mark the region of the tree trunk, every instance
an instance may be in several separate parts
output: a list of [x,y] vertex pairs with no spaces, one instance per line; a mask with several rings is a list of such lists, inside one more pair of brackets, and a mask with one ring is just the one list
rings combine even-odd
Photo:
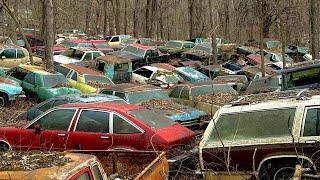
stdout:
[[209,12],[209,19],[210,29],[214,28],[213,27],[213,13],[212,0],[208,0],[209,6],[209,10],[208,8]]
[[127,7],[128,9],[127,4],[127,0],[124,0],[124,18],[123,16],[124,20],[123,18],[124,26],[124,34],[127,34],[127,23],[128,25],[127,18]]
[[133,19],[133,33],[134,37],[137,37],[138,36],[137,29],[138,18],[137,17],[138,8],[139,6],[138,7],[139,0],[135,0],[134,4]]
[[54,72],[53,57],[53,46],[54,42],[53,25],[53,5],[52,0],[46,0],[44,1],[45,13],[45,20],[44,18],[45,24],[44,34],[45,36],[45,66],[46,70],[50,72]]
[[262,77],[265,77],[265,71],[264,54],[263,48],[264,34],[264,23],[263,16],[264,18],[263,7],[262,2],[258,2],[259,4],[260,18],[261,18],[259,23],[260,29],[259,27],[260,41],[260,47],[261,63],[261,67]]
[[109,11],[108,22],[109,20],[109,35],[113,35],[114,33],[114,18],[112,17],[116,16],[113,14],[115,14],[115,10],[114,5],[112,0],[110,1],[111,5],[112,8],[108,8],[108,9],[112,9],[113,10]]
[[28,50],[30,62],[32,66],[34,64],[32,52],[31,47],[24,33],[19,21],[18,20],[14,14],[10,9],[6,3],[6,1],[4,0],[2,0],[2,4],[4,8],[4,9],[9,15],[15,23],[18,28],[19,32],[20,32],[25,43],[26,49]]
[[148,37],[149,37],[149,30],[150,26],[149,28],[150,22],[150,10],[151,0],[147,0],[146,8],[145,13],[145,36]]
[[107,1],[109,0],[104,0],[103,3],[104,18],[103,21],[103,30],[105,36],[107,33],[107,23],[108,19],[107,8]]
[[224,24],[224,37],[228,39],[230,39],[228,29],[229,31],[229,25],[228,27],[229,23],[229,3],[228,1],[224,1],[224,10],[225,16],[224,21],[225,19]]
[[191,40],[194,36],[194,26],[193,26],[194,24],[193,19],[194,13],[193,8],[194,10],[194,0],[188,0],[188,4],[189,18],[189,37]]
[[319,19],[318,13],[319,9],[318,8],[318,0],[311,0],[310,3],[310,16],[311,34],[311,48],[312,58],[315,59],[319,59],[319,28],[318,17]]
[[119,0],[115,0],[115,12],[114,10],[115,14],[114,18],[115,20],[116,32],[117,34],[121,34],[120,23],[119,19],[120,15],[120,2]]
[[86,33],[89,33],[91,29],[90,27],[91,15],[92,9],[91,9],[92,7],[91,0],[86,0],[86,16],[85,25]]
[[[159,28],[158,26],[160,34],[160,39],[163,40],[164,39],[163,26],[164,26],[163,23],[163,17],[161,13],[159,12],[161,11],[158,11],[159,23]],[[160,0],[159,3],[158,9],[162,9],[162,0]]]
[[[17,32],[16,34],[17,28],[15,24],[14,20],[13,20],[11,21],[10,22],[10,26],[11,32],[10,37],[14,44],[17,44]],[[18,14],[18,4],[17,0],[14,0],[13,5],[13,12],[14,14]]]

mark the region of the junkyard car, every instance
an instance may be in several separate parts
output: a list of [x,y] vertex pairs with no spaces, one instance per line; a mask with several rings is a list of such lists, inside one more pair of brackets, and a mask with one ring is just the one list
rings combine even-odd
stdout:
[[173,71],[176,73],[184,79],[185,81],[193,83],[194,82],[206,81],[210,81],[210,78],[207,76],[198,71],[191,67],[181,67],[177,68]]
[[41,103],[34,106],[28,110],[27,115],[27,120],[30,121],[34,119],[43,113],[51,108],[64,104],[75,103],[83,103],[104,102],[108,102],[123,103],[121,104],[126,103],[123,99],[116,96],[101,94],[88,94],[84,95],[78,94],[72,94],[68,95],[64,95],[51,98]]
[[213,79],[213,82],[217,84],[226,84],[230,86],[234,89],[239,92],[244,91],[245,91],[246,87],[247,87],[249,82],[248,81],[247,77],[244,75],[229,75],[225,76],[217,76],[217,77]]
[[[215,174],[235,173],[243,177],[247,175],[260,179],[292,179],[296,164],[300,164],[303,168],[310,169],[306,173],[320,177],[316,173],[319,169],[319,152],[318,143],[320,139],[320,134],[318,129],[319,119],[319,89],[315,92],[309,91],[291,93],[285,92],[278,94],[263,94],[246,97],[234,105],[223,106],[214,116],[208,126],[200,143],[200,153],[201,169],[206,175],[211,170]],[[245,178],[250,180],[250,177]]]
[[122,98],[126,101],[131,104],[139,104],[149,108],[160,114],[162,114],[166,116],[170,119],[176,122],[180,122],[182,125],[187,126],[193,128],[198,128],[202,121],[204,116],[206,116],[205,112],[194,108],[179,104],[172,101],[168,95],[165,90],[149,85],[122,84],[118,84],[118,85],[108,89],[102,90],[101,93],[105,94],[114,95]]
[[93,68],[103,73],[106,77],[110,78],[113,82],[118,83],[126,83],[131,81],[132,73],[132,62],[129,58],[114,56],[105,55],[107,56],[101,56],[96,59],[93,64]]
[[93,50],[85,48],[70,48],[68,49],[59,55],[54,55],[53,58],[55,64],[67,64],[74,63],[91,62],[98,57],[105,55],[100,51]]
[[[24,48],[13,45],[8,46],[4,46],[0,45],[0,67],[5,68],[11,68],[17,66],[21,64],[25,64],[30,62],[29,55],[28,51]],[[41,63],[42,61],[40,58],[34,57],[33,58],[35,63]]]
[[[183,52],[181,57],[184,59],[189,60],[198,60],[207,64],[209,59],[212,52],[211,44],[209,43],[202,43],[195,45],[193,48],[187,51]],[[221,58],[222,53],[220,48],[219,47],[217,53],[218,59]]]
[[90,152],[90,154],[78,153],[62,152],[18,151],[3,152],[2,155],[1,163],[6,163],[6,166],[0,168],[0,175],[1,179],[28,179],[41,180],[45,179],[66,180],[100,180],[123,179],[130,177],[137,180],[150,179],[157,179],[168,178],[169,174],[169,164],[165,152],[148,152],[100,151]]
[[83,104],[67,104],[52,108],[41,115],[22,128],[16,127],[6,127],[0,128],[0,147],[4,148],[9,147],[13,149],[26,150],[36,149],[65,151],[63,150],[130,150],[128,151],[140,150],[144,151],[149,150],[169,150],[180,144],[185,144],[194,139],[195,133],[179,124],[174,122],[162,115],[158,114],[151,110],[141,106],[125,104],[111,103],[87,103]]
[[[286,69],[278,71],[273,75],[268,77],[260,78],[252,80],[247,89],[248,94],[249,93],[268,92],[272,91],[290,89],[298,89],[307,88],[318,87],[320,82],[319,76],[320,70],[320,65],[319,61],[315,61],[311,62],[306,62],[298,63]],[[284,87],[282,78],[284,76],[287,87]]]
[[157,49],[151,46],[147,46],[139,44],[133,44],[125,47],[120,51],[116,51],[112,53],[109,53],[109,55],[125,58],[130,59],[132,62],[133,70],[134,70],[145,65],[147,65],[153,63],[163,62],[167,61],[167,55],[162,53]]
[[20,86],[18,82],[2,77],[0,77],[0,106],[3,106],[15,100],[19,97],[20,97],[24,96],[24,92],[22,91],[22,87]]
[[72,94],[81,93],[79,90],[67,87],[69,86],[66,78],[62,74],[58,73],[50,73],[44,70],[44,68],[37,66],[21,65],[11,69],[5,72],[2,70],[0,70],[0,75],[18,82],[22,87],[26,94],[27,98],[34,98],[38,101],[42,101],[56,96],[67,94]]
[[184,52],[194,47],[196,45],[193,42],[187,41],[170,40],[163,46],[158,46],[158,48],[161,52],[165,53],[169,53],[171,57],[180,57],[182,52]]
[[132,72],[132,81],[137,82],[141,84],[150,84],[162,87],[163,88],[167,88],[171,87],[176,84],[177,84],[182,81],[182,80],[183,79],[173,72],[168,70],[152,66],[144,66]]
[[180,84],[173,87],[169,95],[175,102],[199,109],[206,112],[208,114],[213,115],[220,106],[233,100],[236,99],[238,94],[233,88],[226,84],[213,84],[213,82],[201,82],[197,83],[192,83]]
[[94,48],[100,51],[105,54],[107,54],[114,51],[114,49],[109,46],[105,40],[90,40],[91,44],[92,42],[93,48]]
[[75,88],[79,90],[83,93],[96,93],[100,91],[99,88],[101,88],[108,85],[112,85],[114,84],[108,77],[104,76],[101,72],[88,68],[74,64],[63,64],[65,65],[60,65],[55,67],[56,71],[59,72],[65,76],[68,80],[71,86],[71,87]]
[[121,42],[125,41],[125,40],[130,38],[132,36],[130,35],[116,35],[114,36],[107,36],[105,39],[107,40],[109,45],[112,46],[119,46]]

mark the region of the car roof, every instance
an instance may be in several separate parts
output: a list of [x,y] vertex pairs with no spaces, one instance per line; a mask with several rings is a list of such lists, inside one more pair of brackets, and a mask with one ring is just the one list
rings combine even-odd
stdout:
[[171,40],[167,42],[175,42],[182,43],[186,43],[195,44],[193,42],[189,41],[175,40]]
[[106,56],[101,56],[96,59],[98,61],[103,61],[109,63],[115,63],[119,64],[132,62],[131,59],[120,56],[110,55],[104,55]]
[[[296,107],[300,105],[310,106],[319,105],[320,99],[319,90],[309,90],[311,91],[305,90],[296,90],[280,92],[263,93],[252,95],[245,96],[236,101],[222,107],[219,111],[221,113],[231,113],[249,111],[255,110],[272,109],[277,109],[289,107]],[[272,96],[269,94],[278,94],[278,96],[274,95]],[[255,99],[254,96],[258,96]],[[248,98],[246,101],[246,96]]]
[[105,89],[108,90],[116,91],[127,92],[135,92],[144,91],[159,90],[163,90],[160,88],[156,87],[152,85],[144,85],[129,83],[122,83],[124,84],[119,84],[111,86],[109,86],[109,87]]
[[132,110],[145,109],[145,107],[131,104],[123,104],[108,102],[96,102],[94,103],[80,103],[66,104],[58,106],[58,107],[65,108],[80,108],[84,109],[87,108],[92,109],[109,110],[125,112],[132,111]]
[[96,102],[100,102],[105,101],[109,102],[110,101],[121,101],[126,102],[123,99],[117,96],[102,94],[71,94],[67,95],[63,95],[55,97],[53,98],[57,100],[60,99],[66,99],[73,100],[85,103]]
[[24,65],[19,65],[20,68],[21,66],[21,68],[29,71],[32,72],[43,75],[49,75],[54,74],[47,71],[42,67],[40,66]]
[[67,49],[74,49],[79,51],[88,52],[97,52],[102,53],[102,52],[98,50],[94,50],[90,48],[78,47],[71,47]]
[[104,76],[103,73],[100,72],[92,69],[90,68],[85,67],[70,63],[71,64],[67,64],[61,65],[69,69],[71,69],[75,71],[81,75],[85,74],[89,75],[100,76]]
[[149,46],[135,43],[136,44],[128,45],[131,46],[141,49],[146,50],[155,50],[157,49],[152,46]]
[[144,68],[154,72],[156,71],[169,72],[171,72],[167,70],[159,67],[153,66],[144,66],[138,69]]

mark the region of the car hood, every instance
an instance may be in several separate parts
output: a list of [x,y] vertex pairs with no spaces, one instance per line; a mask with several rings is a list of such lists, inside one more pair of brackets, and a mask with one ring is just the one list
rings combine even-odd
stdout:
[[174,121],[178,121],[183,122],[191,120],[194,120],[206,115],[207,114],[203,111],[199,110],[195,108],[190,107],[175,103],[173,101],[169,100],[152,100],[150,101],[141,103],[141,105],[154,110],[156,112],[160,114],[162,114],[166,116],[170,119]]
[[22,87],[12,84],[4,83],[5,82],[0,82],[0,91],[4,91],[5,92],[9,94],[7,95],[16,95],[21,94],[22,90]]
[[54,55],[53,58],[54,61],[59,63],[62,64],[66,64],[77,63],[81,61],[76,59],[75,59],[62,55]]
[[56,88],[49,88],[48,90],[52,95],[53,93],[53,97],[56,96],[70,94],[79,94],[82,92],[78,90],[73,88],[63,87],[58,87]]
[[211,55],[206,52],[201,50],[191,50],[193,49],[189,50],[183,53],[183,54],[187,54],[195,56],[202,58],[207,58]]
[[166,141],[171,145],[179,145],[188,143],[190,140],[194,138],[196,134],[192,131],[185,127],[179,124],[175,124],[175,125],[162,128],[157,131],[157,135],[164,139]]

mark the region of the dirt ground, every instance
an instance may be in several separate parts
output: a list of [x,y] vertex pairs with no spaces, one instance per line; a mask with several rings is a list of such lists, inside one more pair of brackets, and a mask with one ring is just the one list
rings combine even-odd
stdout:
[[0,127],[7,126],[22,126],[26,124],[27,124],[26,119],[26,113],[28,109],[34,105],[34,103],[29,101],[17,101],[10,105],[8,105],[4,107],[0,107]]

